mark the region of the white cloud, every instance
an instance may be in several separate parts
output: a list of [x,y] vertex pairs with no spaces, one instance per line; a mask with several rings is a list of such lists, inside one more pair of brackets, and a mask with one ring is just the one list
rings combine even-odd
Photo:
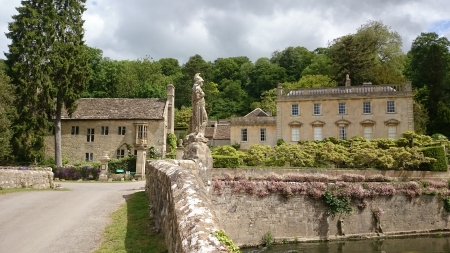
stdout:
[[[182,64],[192,56],[199,53],[205,60],[213,61],[219,57],[246,56],[255,61],[261,57],[270,57],[275,50],[282,50],[289,46],[303,46],[311,50],[320,47],[327,47],[327,42],[344,35],[356,32],[356,29],[369,20],[380,20],[402,36],[404,52],[408,51],[412,42],[421,32],[434,31],[445,37],[450,35],[448,27],[438,23],[448,21],[448,11],[450,7],[450,0],[400,0],[392,1],[388,0],[368,1],[353,0],[331,1],[277,1],[269,0],[247,1],[233,0],[221,1],[199,0],[169,0],[165,1],[149,0],[87,0],[85,16],[85,39],[88,45],[103,50],[105,56],[115,59],[134,59],[150,56],[156,60],[168,57],[177,58]],[[7,30],[7,23],[11,21],[11,15],[16,14],[15,7],[20,5],[20,0],[0,0],[0,31],[3,35]],[[0,51],[7,51],[9,42],[5,36],[0,35]]]

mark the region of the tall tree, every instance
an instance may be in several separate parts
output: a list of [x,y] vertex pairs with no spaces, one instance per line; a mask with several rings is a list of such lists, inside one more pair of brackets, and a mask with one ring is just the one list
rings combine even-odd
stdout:
[[449,117],[441,118],[441,114],[444,113],[447,115],[448,108],[450,108],[450,54],[449,50],[450,44],[449,40],[445,37],[440,37],[435,33],[422,33],[412,43],[411,49],[408,53],[408,63],[405,72],[406,76],[411,80],[414,87],[419,88],[426,87],[428,94],[427,101],[418,101],[424,104],[429,114],[429,124],[427,127],[428,134],[439,133],[449,135],[450,131],[443,132],[442,126],[450,124],[450,121],[446,123],[444,121],[450,119]]
[[272,55],[271,62],[277,64],[281,67],[285,69],[285,72],[287,77],[287,81],[294,82],[298,81],[301,77],[302,72],[307,66],[311,64],[311,60],[312,60],[314,56],[313,52],[311,52],[304,47],[288,47],[281,52],[275,51]]
[[[18,14],[13,16],[13,21],[9,25],[9,31],[6,35],[13,42],[9,46],[9,53],[5,53],[10,70],[9,72],[12,79],[12,83],[15,87],[18,108],[17,127],[13,144],[19,153],[31,151],[30,154],[24,154],[19,158],[27,160],[39,158],[42,154],[43,140],[48,124],[49,117],[55,118],[53,124],[55,132],[55,161],[58,166],[62,166],[61,143],[61,112],[65,108],[70,116],[76,110],[76,101],[82,93],[89,78],[89,58],[88,49],[83,40],[84,33],[82,15],[85,10],[85,0],[25,0],[21,2],[22,6],[17,8]],[[29,131],[35,131],[32,139],[28,141]]]
[[370,81],[374,84],[391,83],[397,83],[404,80],[402,74],[404,63],[404,55],[401,49],[402,43],[400,35],[389,27],[378,21],[370,21],[360,27],[355,34],[346,35],[332,41],[329,46],[328,54],[332,61],[336,72],[334,79],[340,84],[344,85],[346,74],[349,74],[353,84],[359,85],[366,81]]
[[0,164],[7,160],[11,158],[11,149],[10,142],[12,133],[11,128],[11,121],[13,114],[13,104],[14,96],[13,98],[12,88],[9,82],[9,78],[4,71],[4,67],[3,62],[0,62],[0,124]]
[[259,58],[255,63],[254,68],[251,69],[249,75],[250,83],[245,87],[248,95],[258,100],[263,92],[277,87],[277,84],[286,80],[286,76],[285,69],[281,67],[277,64],[273,63],[267,58]]

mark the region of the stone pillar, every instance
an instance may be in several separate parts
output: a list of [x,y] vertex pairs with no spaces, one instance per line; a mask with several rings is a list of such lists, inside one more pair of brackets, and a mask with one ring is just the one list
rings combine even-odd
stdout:
[[107,151],[104,151],[104,155],[100,158],[101,165],[101,169],[99,177],[99,181],[107,181],[108,179],[108,162],[110,159]]
[[137,147],[136,148],[137,152],[136,163],[136,171],[135,178],[138,179],[144,179],[145,177],[145,172],[146,154],[146,146],[142,145],[141,145]]
[[207,189],[208,189],[211,183],[212,171],[213,165],[213,161],[211,153],[209,148],[206,143],[207,143],[208,139],[204,137],[195,137],[192,135],[187,135],[187,141],[188,145],[185,147],[183,157],[184,160],[192,160],[196,162],[198,169],[198,173],[204,184]]

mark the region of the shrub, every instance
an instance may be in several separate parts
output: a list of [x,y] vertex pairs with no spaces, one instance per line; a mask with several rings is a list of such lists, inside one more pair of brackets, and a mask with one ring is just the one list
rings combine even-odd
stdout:
[[327,215],[331,215],[333,218],[336,214],[340,215],[343,214],[349,214],[352,212],[352,208],[351,208],[349,199],[345,196],[341,197],[337,197],[332,194],[328,191],[326,191],[322,196],[323,201],[324,201],[328,208],[328,209],[326,213]]
[[126,171],[135,172],[136,172],[136,157],[134,156],[131,156],[127,157],[119,159],[111,159],[108,163],[108,168],[109,172],[114,173],[116,172],[116,169],[122,169]]
[[240,158],[236,156],[232,156],[216,155],[212,155],[213,159],[213,167],[216,168],[235,168],[239,167],[240,163]]
[[172,133],[168,133],[167,138],[167,142],[169,150],[168,158],[170,158],[174,159],[176,156],[177,139],[176,135]]
[[221,146],[215,147],[213,151],[212,150],[212,155],[230,156],[236,156],[237,154],[237,150],[233,147],[230,145],[223,145],[225,146]]
[[247,151],[247,155],[245,156],[244,161],[247,165],[252,166],[263,165],[266,159],[266,157],[271,151],[271,146],[269,145],[264,145],[254,144],[249,147]]
[[88,165],[86,166],[70,166],[60,167],[53,169],[54,177],[56,178],[68,180],[76,180],[80,179],[89,180],[94,179],[92,180],[97,180],[100,173],[100,166],[95,167]]
[[421,150],[426,157],[434,158],[436,160],[429,163],[423,163],[420,165],[420,169],[424,170],[435,171],[447,171],[448,167],[448,165],[444,149],[443,147],[439,145],[440,146],[434,146],[422,148]]

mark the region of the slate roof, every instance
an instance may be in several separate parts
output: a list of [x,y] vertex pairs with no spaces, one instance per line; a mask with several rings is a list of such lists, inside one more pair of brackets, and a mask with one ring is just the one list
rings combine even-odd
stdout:
[[207,139],[212,139],[214,136],[215,131],[215,127],[214,126],[212,127],[207,127],[205,128],[205,132],[204,137],[209,138]]
[[82,98],[77,101],[78,106],[76,111],[73,113],[71,118],[69,118],[66,111],[62,111],[62,119],[139,119],[156,120],[164,118],[164,111],[166,103],[166,99],[154,98],[141,99],[121,98]]
[[229,140],[230,138],[230,133],[231,129],[229,124],[225,125],[218,124],[216,127],[216,131],[214,137],[214,139],[219,140]]

